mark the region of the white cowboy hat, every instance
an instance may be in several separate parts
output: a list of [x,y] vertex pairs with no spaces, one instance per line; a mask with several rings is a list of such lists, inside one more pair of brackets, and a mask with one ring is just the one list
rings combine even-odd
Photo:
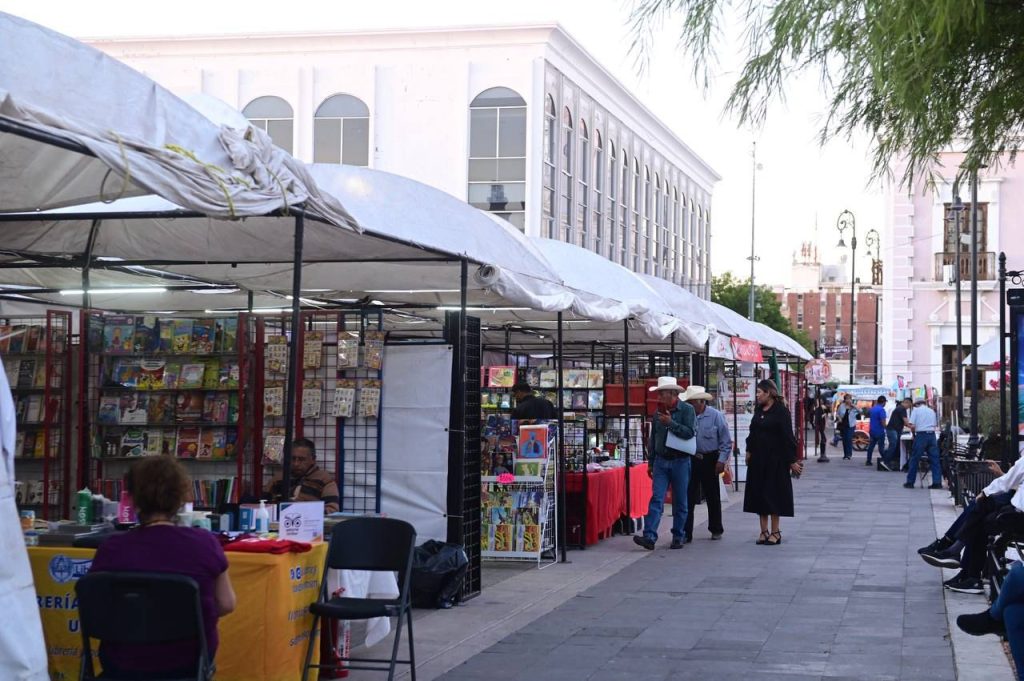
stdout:
[[703,386],[691,385],[686,390],[683,395],[679,396],[681,401],[688,401],[698,399],[700,400],[711,401],[715,398],[708,394]]
[[679,392],[684,392],[685,389],[678,385],[676,378],[667,376],[658,377],[658,384],[649,388],[649,392],[656,392],[664,390]]

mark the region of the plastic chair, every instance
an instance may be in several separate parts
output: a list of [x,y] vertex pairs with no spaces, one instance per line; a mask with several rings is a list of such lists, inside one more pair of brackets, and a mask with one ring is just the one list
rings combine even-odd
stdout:
[[[209,658],[198,584],[191,578],[176,574],[135,572],[99,572],[86,574],[76,584],[81,629],[83,640],[80,681],[99,679],[114,681],[138,679],[134,674],[114,675],[107,671],[97,678],[95,674],[90,638],[109,643],[146,645],[195,640],[198,644],[198,657],[194,662],[196,672],[185,676],[167,676],[174,681],[209,681],[213,678],[214,668]],[[190,667],[189,660],[169,659],[167,663],[181,669]]]
[[[410,595],[410,581],[416,534],[412,525],[404,521],[388,518],[369,517],[346,520],[335,526],[332,532],[318,599],[310,608],[310,612],[317,616],[310,631],[302,680],[307,681],[310,669],[350,669],[388,672],[389,681],[393,680],[397,664],[409,664],[411,681],[415,681],[416,675]],[[339,620],[365,620],[380,617],[397,617],[396,631],[390,659],[340,658],[337,664],[312,664],[311,659],[321,617]],[[339,570],[391,571],[398,573],[399,596],[394,599],[350,598],[329,595],[327,576],[330,569]],[[404,617],[408,622],[409,660],[397,659]]]

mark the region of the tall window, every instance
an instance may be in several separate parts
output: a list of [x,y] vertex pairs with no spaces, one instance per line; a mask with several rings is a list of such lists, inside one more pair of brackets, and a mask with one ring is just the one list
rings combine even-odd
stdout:
[[630,246],[631,250],[632,269],[637,272],[639,271],[641,247],[642,246],[640,233],[641,227],[641,222],[640,207],[643,195],[642,190],[639,160],[634,156],[633,163],[633,190],[631,196],[632,218],[631,223],[632,237]]
[[365,103],[353,96],[345,94],[338,94],[327,99],[318,107],[314,117],[314,163],[340,163],[357,166],[367,166],[369,161],[369,111]]
[[470,103],[469,202],[475,207],[491,212],[508,221],[521,230],[525,229],[526,103],[519,94],[509,88],[495,87],[481,93]]
[[592,173],[594,194],[592,228],[593,232],[593,251],[604,256],[604,242],[605,228],[602,215],[604,196],[605,162],[602,136],[599,130],[595,130],[593,143],[594,147],[594,165]]
[[576,222],[575,244],[584,248],[589,248],[590,208],[589,204],[590,160],[590,147],[589,130],[585,120],[581,119],[579,123],[579,145],[578,202]]
[[[642,270],[645,274],[650,272],[651,259],[652,216],[652,199],[651,176],[649,166],[644,166],[643,207],[642,249],[639,250],[642,258]],[[634,271],[641,272],[639,268]]]
[[697,242],[696,209],[695,200],[692,196],[689,201],[690,205],[690,279],[695,292],[699,292],[699,280],[697,272],[698,252]]
[[567,107],[563,110],[562,123],[562,148],[561,209],[562,241],[572,242],[573,189],[574,147],[574,130],[572,113]]
[[[971,260],[970,243],[972,208],[970,203],[963,203],[963,209],[959,211],[959,233],[957,233],[957,212],[950,203],[944,205],[943,252],[936,255],[936,280],[945,280],[944,266],[955,264],[959,269],[960,278],[969,280],[971,276]],[[987,252],[987,203],[978,203],[978,273],[981,280],[995,279],[995,261],[994,254]]]
[[658,255],[662,246],[661,235],[661,231],[663,223],[661,189],[661,184],[660,175],[656,174],[653,189],[654,195],[653,199],[654,205],[653,218],[652,222],[653,228],[651,235],[651,273],[657,276],[661,276],[660,259]]
[[661,250],[660,254],[662,266],[662,276],[670,280],[673,278],[673,269],[675,248],[673,242],[673,231],[672,226],[674,213],[669,184],[666,178],[663,188],[663,212],[662,227]]
[[545,100],[543,137],[543,189],[542,194],[543,214],[546,236],[552,239],[556,237],[555,209],[556,197],[556,171],[555,162],[557,143],[556,112],[554,101],[551,95],[546,95]]
[[689,224],[689,211],[687,198],[684,192],[681,197],[680,208],[680,220],[681,240],[679,258],[680,256],[680,266],[678,271],[680,278],[680,285],[686,286],[689,282],[689,238],[688,234]]
[[294,114],[291,105],[282,98],[274,96],[263,96],[255,99],[245,106],[242,112],[253,126],[267,132],[274,144],[290,154],[293,149]]
[[616,256],[616,222],[618,174],[619,170],[617,160],[615,143],[610,140],[608,146],[609,161],[608,166],[607,201],[606,215],[607,225],[607,258],[615,262]]
[[681,254],[681,229],[680,198],[678,188],[673,188],[672,219],[672,225],[671,225],[673,244],[672,261],[672,269],[671,278],[673,282],[679,283],[682,263]]
[[622,159],[621,172],[621,189],[619,198],[620,204],[619,227],[619,236],[617,240],[619,247],[619,257],[618,262],[623,266],[628,266],[629,234],[629,217],[630,176],[629,159],[626,149],[622,147],[621,152]]

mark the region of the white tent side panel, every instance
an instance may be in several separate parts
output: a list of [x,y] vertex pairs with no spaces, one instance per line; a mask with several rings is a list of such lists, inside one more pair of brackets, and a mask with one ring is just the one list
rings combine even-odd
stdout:
[[390,346],[386,348],[384,363],[382,409],[382,441],[381,506],[383,514],[411,522],[417,530],[417,543],[432,539],[447,541],[447,511],[449,427],[453,351],[448,345],[424,346]]

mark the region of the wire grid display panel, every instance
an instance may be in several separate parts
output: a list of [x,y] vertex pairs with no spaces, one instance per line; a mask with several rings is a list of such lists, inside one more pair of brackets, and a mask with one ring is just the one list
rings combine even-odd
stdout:
[[[381,506],[381,423],[379,411],[384,389],[381,369],[366,366],[368,356],[373,352],[368,344],[368,332],[383,333],[383,316],[380,310],[361,309],[354,311],[340,313],[337,330],[345,334],[358,334],[359,345],[359,367],[337,367],[336,378],[356,387],[356,405],[353,417],[336,418],[338,477],[340,485],[342,511],[356,513],[379,513]],[[377,409],[375,415],[365,415],[360,403],[371,394],[374,387],[380,389],[376,399]]]
[[338,386],[338,334],[341,321],[339,312],[308,312],[303,315],[302,346],[301,350],[302,368],[297,402],[298,422],[295,436],[310,439],[314,443],[317,454],[317,465],[337,479],[340,466],[340,453],[338,445],[338,420],[333,411],[335,390]]
[[481,590],[481,494],[481,403],[480,399],[482,350],[479,318],[467,316],[464,349],[466,361],[464,434],[462,476],[463,495],[462,524],[462,542],[469,560],[469,564],[463,586],[463,598],[478,594]]
[[254,397],[254,415],[259,404],[259,418],[254,420],[260,432],[255,434],[254,442],[259,442],[259,464],[256,468],[261,479],[260,489],[269,490],[274,478],[282,474],[281,463],[284,447],[286,390],[289,366],[289,356],[288,347],[291,340],[290,316],[263,316],[255,320],[253,336],[255,345],[260,349],[259,360],[253,368],[254,373],[263,372],[256,384],[262,387],[262,394]]

